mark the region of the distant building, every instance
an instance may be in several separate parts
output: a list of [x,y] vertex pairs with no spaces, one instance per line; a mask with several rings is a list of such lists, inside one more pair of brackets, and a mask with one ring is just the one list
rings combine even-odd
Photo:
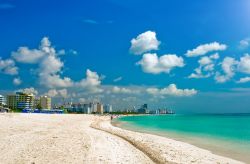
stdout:
[[91,114],[91,111],[90,104],[83,104],[83,113],[87,114]]
[[104,107],[104,112],[107,113],[113,112],[112,111],[112,105],[108,104],[104,105],[103,109]]
[[87,114],[91,114],[91,110],[90,105],[92,104],[86,104],[79,103],[75,104],[69,104],[64,106],[66,107],[63,107],[69,111],[69,112],[82,113]]
[[103,105],[101,103],[97,103],[97,113],[99,114],[103,114]]
[[41,95],[40,100],[39,102],[42,109],[51,109],[51,98],[47,96],[42,96]]
[[32,109],[34,106],[34,96],[33,94],[29,94],[21,92],[16,92],[16,94],[11,95],[7,95],[7,106],[11,109],[23,109],[28,108]]
[[5,99],[5,97],[1,95],[0,96],[0,105],[5,105],[6,104]]
[[39,98],[35,98],[34,101],[34,108],[37,109],[39,107],[40,103],[40,99]]
[[97,103],[91,103],[89,104],[91,113],[97,113]]
[[143,114],[149,114],[148,106],[149,105],[145,104],[141,106],[142,107],[138,109],[138,113]]
[[165,109],[160,109],[159,112],[159,114],[167,114],[169,112]]

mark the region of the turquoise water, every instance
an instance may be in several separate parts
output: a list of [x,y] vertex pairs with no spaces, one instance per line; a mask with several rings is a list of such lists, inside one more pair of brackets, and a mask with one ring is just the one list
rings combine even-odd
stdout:
[[171,137],[178,140],[188,142],[197,146],[208,149],[218,154],[223,155],[250,163],[250,114],[211,114],[207,115],[159,115],[137,116],[121,117],[115,121],[119,122],[117,125],[127,129],[144,132],[152,133],[164,136]]

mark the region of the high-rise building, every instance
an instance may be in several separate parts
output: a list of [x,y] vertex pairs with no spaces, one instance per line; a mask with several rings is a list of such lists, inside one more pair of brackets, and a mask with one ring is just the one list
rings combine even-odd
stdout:
[[92,113],[91,112],[90,104],[83,104],[83,113],[88,114]]
[[5,97],[1,95],[0,96],[0,105],[5,105]]
[[97,103],[97,113],[102,114],[103,114],[103,105],[101,103]]
[[97,103],[91,103],[89,104],[91,113],[97,113]]
[[141,106],[142,107],[138,109],[138,113],[143,114],[148,114],[149,112],[147,104],[145,104]]
[[104,111],[105,113],[109,113],[112,112],[112,105],[108,104],[104,105]]
[[16,94],[11,95],[7,95],[7,106],[11,109],[23,109],[27,108],[32,109],[34,106],[34,96],[33,94],[29,94],[21,92],[16,92]]
[[51,109],[51,98],[47,96],[41,96],[40,99],[40,105],[42,109]]

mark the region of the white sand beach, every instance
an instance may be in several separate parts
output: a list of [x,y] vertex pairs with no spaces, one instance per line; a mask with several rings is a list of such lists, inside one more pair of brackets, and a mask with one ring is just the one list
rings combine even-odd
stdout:
[[103,116],[66,114],[61,115],[35,114],[14,114],[0,114],[0,163],[89,163],[137,163],[213,163],[231,163],[235,164],[241,162],[213,154],[208,151],[183,142],[176,141],[171,139],[154,135],[129,131],[112,126],[108,117]]

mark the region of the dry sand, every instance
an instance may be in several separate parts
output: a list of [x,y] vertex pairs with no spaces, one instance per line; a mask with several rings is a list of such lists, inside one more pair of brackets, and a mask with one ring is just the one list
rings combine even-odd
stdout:
[[102,131],[91,128],[90,124],[94,121],[99,119],[99,116],[83,115],[58,115],[36,114],[0,114],[0,163],[3,164],[14,163],[12,164],[33,163],[41,164],[50,163],[55,163],[59,164],[64,163],[85,163],[89,164],[96,163],[154,163],[146,155],[121,138]]
[[133,164],[146,163],[231,163],[235,164],[240,162],[227,158],[215,155],[208,151],[185,143],[166,138],[153,135],[129,131],[114,127],[110,123],[109,117],[88,115],[58,115],[36,114],[0,114],[0,163],[76,163],[129,163]]

